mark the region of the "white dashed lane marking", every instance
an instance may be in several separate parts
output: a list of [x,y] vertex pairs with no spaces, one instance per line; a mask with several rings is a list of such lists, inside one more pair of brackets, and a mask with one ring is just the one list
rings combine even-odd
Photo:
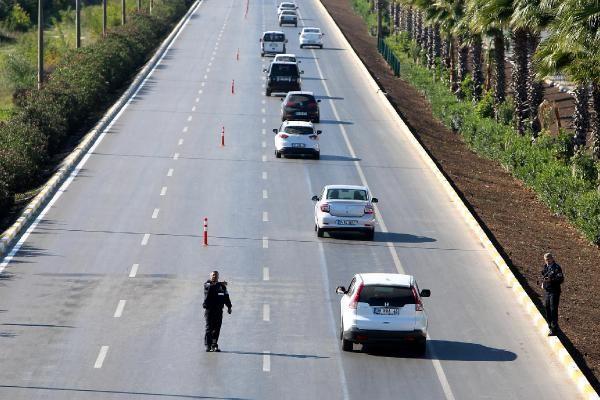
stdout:
[[263,191],[262,189],[262,193],[263,199],[268,199],[268,192],[265,188]]
[[270,279],[269,272],[269,268],[267,267],[263,267],[263,280],[265,281],[269,281]]
[[262,239],[262,247],[265,249],[269,248],[268,247],[268,237],[264,236]]
[[270,305],[268,304],[263,304],[263,321],[270,321]]
[[120,300],[118,304],[114,314],[114,318],[120,318],[122,315],[126,302],[126,300]]
[[152,214],[152,219],[156,219],[158,218],[159,210],[158,208],[155,208]]
[[264,211],[262,217],[262,221],[264,222],[268,222],[269,220],[268,212],[266,211]]
[[266,171],[263,171],[262,174],[262,178],[263,180],[267,180],[268,179],[268,175]]
[[192,121],[193,117],[191,115],[190,116],[189,115],[187,119],[188,123],[190,121]]
[[182,139],[181,137],[178,142],[178,146],[179,146],[183,145],[184,141],[183,137]]
[[146,246],[148,243],[150,236],[150,234],[144,234],[144,235],[141,242],[141,246]]
[[133,264],[130,271],[129,276],[130,278],[134,278],[137,274],[138,268],[139,268],[139,264]]
[[185,126],[182,130],[183,133],[186,133],[188,130],[189,129],[188,126]]
[[266,144],[267,145],[265,141],[262,141],[262,148],[266,148]]
[[191,110],[193,112],[197,111],[196,110],[196,106],[193,106]]
[[107,355],[109,348],[109,346],[101,346],[100,350],[95,363],[94,366],[95,369],[99,369],[102,368],[103,363]]
[[270,372],[271,370],[271,365],[270,352],[268,351],[264,351],[263,354],[263,371],[266,372]]
[[174,171],[175,170],[171,168],[171,169],[168,170],[167,176],[169,177],[173,176]]
[[160,196],[165,196],[167,192],[167,187],[165,186],[161,188]]

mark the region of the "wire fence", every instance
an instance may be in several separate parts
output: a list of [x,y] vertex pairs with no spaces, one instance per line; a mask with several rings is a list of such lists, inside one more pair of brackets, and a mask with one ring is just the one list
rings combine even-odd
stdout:
[[378,51],[384,58],[390,66],[393,71],[395,77],[400,76],[400,62],[396,55],[388,45],[383,37],[378,37]]

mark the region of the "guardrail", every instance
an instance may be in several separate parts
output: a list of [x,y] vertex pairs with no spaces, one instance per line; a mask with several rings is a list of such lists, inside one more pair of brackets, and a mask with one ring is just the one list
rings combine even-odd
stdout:
[[400,61],[392,50],[385,41],[384,37],[378,37],[378,51],[384,58],[393,71],[395,77],[400,76]]

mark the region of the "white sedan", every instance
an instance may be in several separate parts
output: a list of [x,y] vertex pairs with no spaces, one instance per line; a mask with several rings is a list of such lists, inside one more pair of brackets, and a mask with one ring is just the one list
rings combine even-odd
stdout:
[[320,156],[319,140],[320,130],[315,130],[312,122],[304,121],[284,121],[279,129],[273,129],[275,136],[275,154],[277,158],[288,155],[308,155],[318,160]]
[[294,10],[294,11],[299,8],[298,7],[295,2],[283,2],[279,4],[277,11],[277,17],[279,17],[282,12],[282,11],[287,10]]
[[308,46],[312,46],[316,47],[323,48],[323,39],[324,33],[321,32],[320,28],[310,27],[306,27],[298,34],[300,35],[299,39],[300,49]]
[[315,230],[318,237],[324,237],[324,232],[343,231],[355,231],[365,233],[369,241],[374,239],[375,226],[376,222],[374,204],[378,202],[378,199],[371,196],[367,187],[363,186],[345,185],[329,185],[324,187],[319,195],[313,196],[312,200],[316,202],[314,209]]

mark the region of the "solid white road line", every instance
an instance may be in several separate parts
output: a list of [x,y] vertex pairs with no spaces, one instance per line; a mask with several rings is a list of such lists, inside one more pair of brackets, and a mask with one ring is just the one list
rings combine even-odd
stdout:
[[262,193],[263,199],[268,199],[268,192],[265,188],[263,191],[262,189]]
[[270,305],[268,304],[263,304],[263,321],[267,321],[266,322],[270,321]]
[[268,179],[268,175],[266,171],[263,171],[262,174],[262,178],[263,180],[267,180]]
[[270,372],[271,370],[271,365],[270,352],[266,351],[264,351],[263,354],[263,368],[262,368],[264,372]]
[[120,300],[118,304],[114,314],[114,318],[120,318],[123,312],[126,302],[126,300]]
[[158,218],[159,210],[158,208],[155,208],[152,214],[152,219],[156,219]]
[[265,249],[269,248],[268,247],[268,237],[264,236],[262,239],[262,247]]
[[170,168],[168,171],[167,175],[168,177],[172,177],[173,175],[174,169]]
[[180,153],[179,155],[179,153],[175,153],[173,157],[173,160],[178,160],[179,158]]
[[109,346],[101,346],[100,350],[95,363],[94,366],[95,369],[99,369],[102,368],[103,363],[107,355],[109,348]]
[[136,277],[138,271],[139,265],[140,264],[133,264],[132,266],[129,274],[129,278],[133,278]]
[[161,189],[160,196],[165,196],[167,192],[167,187],[165,186],[164,185]]
[[150,234],[144,234],[144,235],[141,242],[141,246],[146,246],[148,243],[150,236]]
[[268,212],[266,211],[264,211],[262,216],[262,220],[263,222],[267,222],[269,221]]
[[263,281],[269,281],[270,279],[269,272],[269,268],[267,267],[263,267]]

